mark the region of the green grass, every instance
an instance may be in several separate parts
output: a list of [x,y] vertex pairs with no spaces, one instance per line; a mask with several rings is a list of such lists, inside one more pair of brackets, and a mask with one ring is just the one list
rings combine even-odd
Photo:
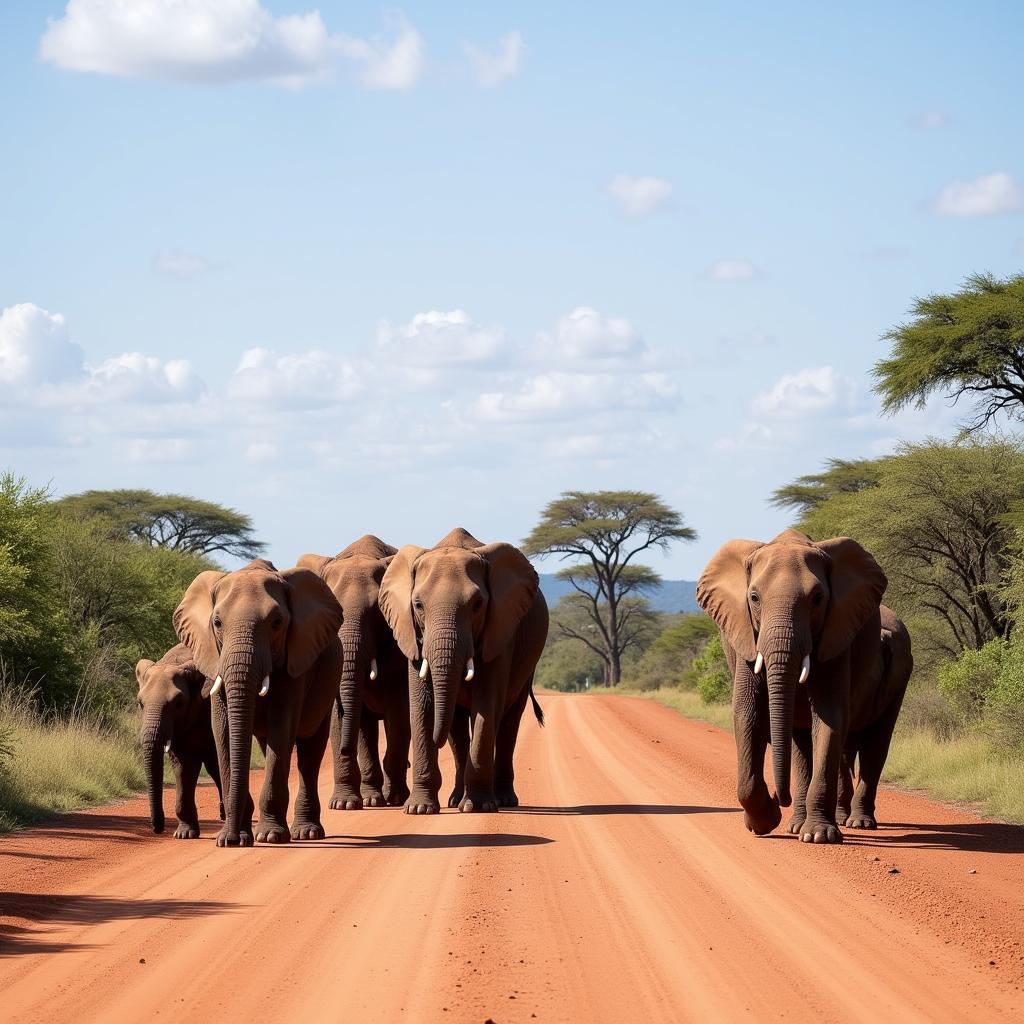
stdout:
[[[972,804],[989,816],[1024,825],[1024,755],[1003,751],[983,737],[969,733],[946,739],[925,726],[898,727],[893,740],[883,776],[884,781],[924,791],[933,798]],[[729,704],[705,704],[696,692],[666,687],[645,692],[619,687],[612,690],[598,690],[593,692],[612,692],[652,699],[673,709],[685,717],[706,722],[732,732],[732,712]]]

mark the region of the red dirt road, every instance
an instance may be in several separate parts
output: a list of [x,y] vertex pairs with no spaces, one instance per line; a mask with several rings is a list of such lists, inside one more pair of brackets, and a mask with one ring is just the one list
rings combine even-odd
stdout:
[[[759,840],[745,832],[734,800],[732,737],[639,698],[544,696],[548,728],[525,722],[518,762],[522,809],[491,815],[406,816],[396,809],[325,813],[326,842],[219,851],[209,819],[202,839],[188,843],[146,834],[144,799],[70,817],[0,840],[0,1017],[9,1022],[170,1020],[544,1022],[656,1022],[749,1020],[880,1021],[1021,1020],[1024,1016],[1024,831],[890,790],[881,795],[879,832],[849,836],[842,847],[810,847],[785,834]],[[207,787],[202,807],[208,820],[214,803]],[[331,790],[325,765],[321,796]]]

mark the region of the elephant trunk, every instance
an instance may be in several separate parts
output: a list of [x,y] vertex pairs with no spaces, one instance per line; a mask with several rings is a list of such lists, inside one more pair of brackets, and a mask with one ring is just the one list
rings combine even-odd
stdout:
[[789,806],[792,802],[790,787],[792,737],[796,687],[803,656],[794,630],[790,625],[762,632],[760,647],[767,669],[767,683],[773,771],[776,793],[781,806]]
[[[228,796],[226,803],[226,828],[232,832],[242,831],[243,817],[248,810],[249,777],[256,694],[262,680],[271,670],[268,658],[265,667],[261,659],[257,659],[254,630],[242,629],[224,646],[221,659],[221,672],[227,706],[229,745],[229,773]],[[244,825],[247,830],[252,823],[245,821]]]
[[458,629],[453,626],[434,631],[427,655],[433,689],[434,722],[433,741],[439,749],[447,742],[452,725],[460,687],[467,658],[464,645],[460,640]]
[[161,709],[146,709],[141,732],[141,743],[150,809],[151,821],[154,833],[161,834],[165,826],[165,816],[163,806],[163,782],[164,748],[170,737],[169,724]]
[[339,702],[343,713],[340,746],[342,754],[350,755],[355,752],[358,741],[359,728],[364,698],[364,688],[369,671],[369,659],[366,655],[362,633],[358,630],[344,630],[341,635],[344,653],[342,673],[339,685]]

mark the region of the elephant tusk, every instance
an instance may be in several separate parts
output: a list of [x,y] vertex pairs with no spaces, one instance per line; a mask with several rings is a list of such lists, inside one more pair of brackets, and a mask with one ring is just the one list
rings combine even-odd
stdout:
[[428,672],[428,663],[426,658],[424,658],[421,663],[421,667],[419,671],[419,677],[421,680],[425,680]]
[[755,661],[753,671],[755,675],[759,674],[763,668],[764,660],[762,653],[758,651]]
[[259,692],[259,697],[265,697],[269,691],[270,685],[270,676],[268,673],[263,680]]
[[805,655],[803,659],[799,680],[800,684],[806,683],[809,677],[810,671],[810,659],[809,655]]
[[169,740],[165,743],[164,747],[164,751],[165,753],[169,753],[171,745],[171,741]]
[[377,662],[375,658],[371,659],[369,674],[369,679],[373,681],[377,679],[378,671]]
[[214,696],[222,687],[222,678],[220,674],[218,674],[210,691],[210,697]]
[[475,673],[474,660],[471,656],[468,661],[465,677],[465,682],[470,682],[473,680]]

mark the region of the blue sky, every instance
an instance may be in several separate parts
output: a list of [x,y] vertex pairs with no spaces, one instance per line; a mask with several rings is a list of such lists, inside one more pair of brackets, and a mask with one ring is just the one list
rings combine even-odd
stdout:
[[682,511],[701,539],[654,563],[669,576],[695,577],[714,548],[731,536],[770,537],[786,520],[765,504],[770,490],[832,457],[881,454],[900,440],[951,434],[958,416],[939,402],[923,412],[880,420],[866,371],[887,350],[879,335],[902,318],[915,295],[954,288],[970,271],[1010,274],[1024,266],[1024,138],[1013,106],[1024,90],[1019,54],[1024,15],[1016,5],[766,5],[408,3],[399,8],[248,0],[136,0],[130,22],[115,0],[46,3],[4,3],[0,25],[0,464],[65,493],[91,487],[142,486],[193,493],[249,511],[280,565],[308,549],[331,553],[368,530],[394,543],[430,544],[458,523],[488,540],[523,538],[546,501],[568,488],[652,489]]

